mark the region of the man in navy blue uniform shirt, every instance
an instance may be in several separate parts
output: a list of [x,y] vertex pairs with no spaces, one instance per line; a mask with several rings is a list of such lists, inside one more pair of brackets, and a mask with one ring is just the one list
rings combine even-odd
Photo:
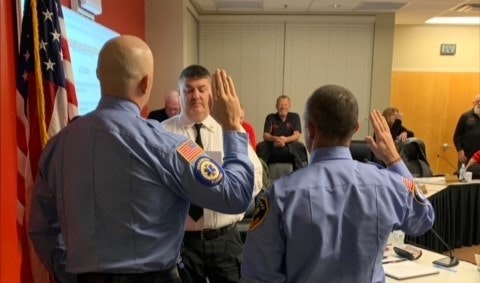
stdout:
[[97,72],[101,87],[102,97],[95,110],[77,119],[49,141],[41,156],[38,174],[33,192],[29,226],[29,236],[40,259],[59,282],[75,282],[75,274],[79,283],[101,282],[164,283],[176,283],[181,282],[176,268],[190,203],[225,213],[243,213],[251,201],[253,185],[253,166],[247,154],[248,138],[240,123],[241,108],[231,80],[223,71],[216,72],[213,77],[211,101],[215,104],[211,114],[222,126],[225,146],[223,166],[205,154],[202,148],[185,137],[166,132],[158,122],[142,118],[140,112],[149,99],[153,76],[153,55],[146,43],[134,36],[121,36],[108,41],[100,51]]
[[343,87],[328,84],[316,90],[307,101],[305,110],[306,144],[311,153],[310,164],[276,181],[258,202],[255,215],[246,238],[242,274],[245,282],[286,282],[309,283],[327,282],[331,283],[346,282],[364,283],[386,281],[381,262],[390,231],[399,229],[410,235],[418,235],[433,227],[434,211],[429,201],[425,199],[412,181],[412,177],[396,150],[388,125],[379,111],[373,111],[370,117],[377,137],[375,142],[371,136],[366,139],[375,155],[388,166],[385,170],[373,165],[354,161],[349,150],[350,139],[358,129],[358,104],[352,93]]

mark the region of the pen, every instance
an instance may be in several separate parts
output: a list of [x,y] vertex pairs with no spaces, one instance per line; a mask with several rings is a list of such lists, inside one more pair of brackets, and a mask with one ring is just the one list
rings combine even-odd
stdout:
[[405,261],[408,259],[399,259],[395,260],[391,260],[383,262],[381,263],[383,264],[396,263]]

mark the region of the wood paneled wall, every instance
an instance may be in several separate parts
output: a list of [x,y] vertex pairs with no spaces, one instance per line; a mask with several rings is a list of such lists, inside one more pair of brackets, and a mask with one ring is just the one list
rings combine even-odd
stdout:
[[[422,139],[425,143],[428,158],[434,174],[451,174],[455,171],[449,163],[457,165],[457,154],[453,144],[453,135],[458,119],[462,113],[472,108],[474,96],[480,93],[480,73],[452,73],[430,72],[415,72],[393,71],[392,76],[392,88],[390,105],[398,108],[404,115],[404,126],[415,133],[415,137]],[[450,146],[445,151],[442,145],[446,143]]]

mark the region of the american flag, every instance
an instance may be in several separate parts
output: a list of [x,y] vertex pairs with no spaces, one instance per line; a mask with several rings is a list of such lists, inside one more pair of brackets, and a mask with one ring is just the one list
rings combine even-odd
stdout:
[[78,114],[78,104],[76,96],[72,72],[70,55],[60,0],[25,0],[20,46],[18,57],[17,96],[17,145],[18,167],[17,204],[17,227],[20,243],[22,247],[22,257],[21,276],[22,282],[55,282],[40,262],[29,245],[26,229],[27,225],[26,221],[29,212],[30,198],[37,171],[39,157],[43,148],[49,139],[67,125],[72,118]]
[[186,161],[190,163],[203,153],[203,149],[198,145],[192,141],[186,141],[185,143],[180,146],[177,150],[178,153],[185,158]]

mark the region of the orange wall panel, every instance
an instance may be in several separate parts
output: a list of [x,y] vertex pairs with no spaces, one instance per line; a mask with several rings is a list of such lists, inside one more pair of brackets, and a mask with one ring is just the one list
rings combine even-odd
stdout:
[[20,282],[20,262],[21,254],[19,250],[16,229],[16,179],[17,175],[16,146],[16,106],[15,67],[16,42],[17,42],[16,20],[15,16],[16,14],[15,1],[7,0],[0,0],[0,75],[1,79],[0,96],[0,205],[0,282],[10,282],[15,283]]
[[[451,73],[429,72],[404,72],[394,71],[392,75],[392,82],[391,105],[400,109],[404,116],[404,126],[414,132],[416,137],[425,141],[428,159],[435,174],[452,174],[455,170],[448,162],[456,166],[457,162],[457,155],[453,143],[453,135],[458,119],[462,113],[472,108],[473,97],[480,92],[480,73]],[[441,146],[446,143],[451,146],[446,150]]]

